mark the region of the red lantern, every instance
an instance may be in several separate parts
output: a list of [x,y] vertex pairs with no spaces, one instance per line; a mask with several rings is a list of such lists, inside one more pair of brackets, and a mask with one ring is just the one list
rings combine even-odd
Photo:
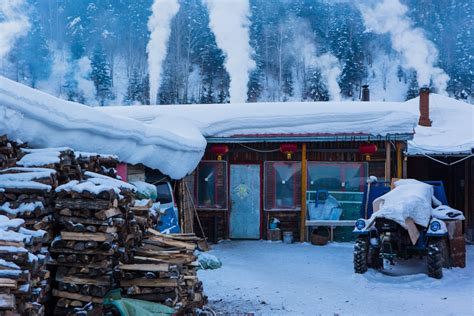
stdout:
[[289,160],[292,158],[292,154],[296,152],[297,150],[297,145],[295,144],[282,144],[280,147],[280,151],[285,154],[287,155],[287,159]]
[[365,156],[367,160],[370,160],[370,156],[376,153],[378,149],[376,145],[374,144],[368,143],[364,143],[366,144],[361,144],[359,147],[359,153]]
[[217,160],[222,160],[222,156],[228,153],[229,149],[227,145],[223,145],[223,144],[221,145],[213,145],[210,147],[210,151],[214,154],[217,155]]

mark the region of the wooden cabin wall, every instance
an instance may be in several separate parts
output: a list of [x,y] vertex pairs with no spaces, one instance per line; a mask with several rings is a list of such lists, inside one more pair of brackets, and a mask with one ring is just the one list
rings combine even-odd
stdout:
[[[463,211],[467,219],[464,224],[466,236],[472,240],[474,239],[474,189],[474,179],[473,175],[474,169],[474,159],[472,158],[451,166],[447,166],[434,161],[426,157],[408,157],[408,177],[424,181],[430,180],[434,181],[439,180],[443,181],[449,204],[452,207]],[[448,163],[455,162],[463,157],[438,157],[436,158]]]
[[[377,144],[378,149],[377,153],[371,156],[369,162],[359,152],[359,146],[365,142],[347,142],[307,143],[307,161],[361,162],[368,162],[369,168],[368,173],[381,179],[385,177],[385,141],[376,141],[371,143]],[[286,155],[279,150],[281,143],[267,143],[228,144],[229,152],[222,159],[228,162],[228,167],[232,164],[259,164],[263,170],[265,161],[287,161]],[[198,209],[198,213],[206,236],[211,241],[215,241],[229,238],[228,217],[228,210],[214,210]],[[261,238],[267,239],[268,218],[275,216],[281,221],[281,229],[284,231],[292,231],[294,235],[294,239],[298,241],[300,232],[299,228],[300,218],[300,211],[291,210],[287,211],[262,211],[263,221]],[[205,154],[202,160],[215,160],[218,158],[208,149],[213,144],[209,144]],[[392,160],[391,175],[395,176],[396,168],[395,149],[392,145]],[[293,154],[292,161],[301,161],[301,149],[302,145],[298,142],[298,152]],[[195,221],[194,230],[196,233],[201,235],[200,230]]]

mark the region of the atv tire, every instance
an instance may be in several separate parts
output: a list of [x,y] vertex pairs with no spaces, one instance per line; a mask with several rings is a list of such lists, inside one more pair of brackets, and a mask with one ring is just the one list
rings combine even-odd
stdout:
[[427,264],[428,272],[428,276],[437,279],[441,279],[443,275],[442,269],[444,264],[443,252],[445,248],[445,239],[436,239],[429,243],[428,247]]
[[380,258],[380,248],[376,248],[372,246],[369,245],[368,254],[369,263],[368,261],[368,267],[379,270],[383,268],[383,260],[384,259]]
[[353,251],[354,258],[353,260],[355,274],[356,273],[362,274],[368,271],[368,252],[369,244],[367,239],[364,239],[360,238],[356,240],[354,247],[354,253]]

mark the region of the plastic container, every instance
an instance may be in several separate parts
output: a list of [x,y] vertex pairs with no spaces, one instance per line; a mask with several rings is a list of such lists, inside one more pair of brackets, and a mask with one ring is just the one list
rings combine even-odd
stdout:
[[283,232],[283,241],[284,243],[289,244],[293,243],[293,232],[289,231],[291,232],[286,231],[288,232]]

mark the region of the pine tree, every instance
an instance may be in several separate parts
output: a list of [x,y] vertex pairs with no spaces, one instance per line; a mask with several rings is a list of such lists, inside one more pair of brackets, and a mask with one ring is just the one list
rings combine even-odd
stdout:
[[129,104],[128,105],[136,103],[141,103],[142,95],[143,93],[142,80],[137,69],[134,69],[131,76],[130,76],[128,85],[127,89],[127,93],[124,99],[125,104]]
[[98,44],[95,49],[92,56],[91,61],[91,65],[92,69],[91,78],[96,88],[96,93],[97,99],[102,107],[107,104],[109,100],[113,99],[112,86],[112,80],[110,71],[110,67],[102,45]]
[[53,58],[46,40],[43,27],[38,18],[36,10],[35,10],[31,19],[31,29],[27,36],[20,39],[11,53],[11,58],[18,66],[23,77],[26,78],[30,85],[34,88],[38,81],[46,79],[50,76],[53,62]]
[[303,93],[303,100],[316,101],[329,101],[329,94],[328,90],[326,86],[322,81],[321,73],[320,73],[319,69],[311,68],[307,70],[310,74],[305,86]]
[[412,99],[417,97],[419,94],[419,85],[417,79],[417,75],[416,71],[413,71],[410,77],[410,80],[408,88],[406,95],[406,100]]

